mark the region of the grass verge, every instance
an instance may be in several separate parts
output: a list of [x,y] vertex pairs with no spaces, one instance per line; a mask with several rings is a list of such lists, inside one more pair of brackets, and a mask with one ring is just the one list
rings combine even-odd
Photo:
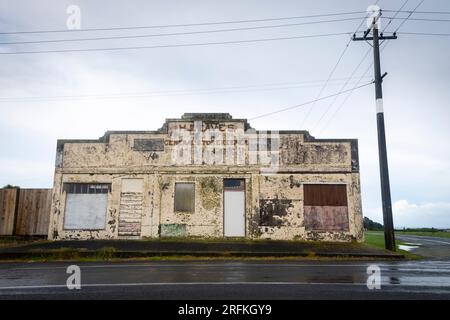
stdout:
[[[384,232],[374,231],[368,231],[366,232],[365,233],[365,240],[364,242],[367,246],[385,250],[384,236]],[[404,245],[405,243],[396,239],[396,248],[397,248],[396,252],[404,255],[406,259],[414,260],[418,260],[424,258],[422,257],[414,254],[408,251],[399,249],[399,245]]]
[[46,240],[41,237],[29,237],[9,236],[0,236],[0,248],[20,247],[21,246],[28,245],[32,243],[44,243],[48,241]]
[[450,232],[438,231],[435,232],[431,231],[427,232],[411,231],[396,231],[396,233],[404,235],[409,235],[424,236],[435,237],[446,238],[450,238]]

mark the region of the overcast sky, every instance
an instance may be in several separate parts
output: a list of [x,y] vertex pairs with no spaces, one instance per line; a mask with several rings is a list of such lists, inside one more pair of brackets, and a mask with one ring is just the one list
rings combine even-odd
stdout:
[[[349,40],[348,34],[325,37],[215,45],[126,50],[0,55],[0,185],[12,184],[24,187],[52,187],[56,138],[98,138],[107,130],[152,130],[160,128],[166,118],[179,117],[186,112],[229,112],[236,118],[251,118],[260,114],[302,103],[323,96],[354,87],[366,70],[370,69],[360,84],[370,82],[372,54],[362,60],[370,46],[364,42],[351,42],[326,87],[324,85]],[[0,32],[56,30],[66,30],[67,6],[78,5],[81,10],[81,29],[182,24],[275,18],[360,11],[356,14],[304,19],[289,19],[248,23],[86,32],[0,34],[0,43],[9,42],[170,33],[252,27],[349,18],[345,21],[213,33],[107,40],[30,44],[0,45],[0,53],[7,52],[171,45],[354,32],[362,21],[363,13],[372,2],[364,0],[333,1],[265,0],[105,1],[0,0]],[[399,39],[391,41],[382,52],[382,70],[389,73],[383,84],[388,151],[395,227],[450,227],[450,58],[450,37],[407,35],[402,32],[450,33],[450,22],[407,20],[399,30]],[[371,85],[347,94],[250,122],[255,129],[305,129],[318,138],[359,138],[362,192],[364,215],[382,223],[374,89]],[[416,11],[450,11],[449,0],[426,0]],[[386,10],[398,10],[406,0],[380,0],[379,5]],[[386,33],[396,30],[402,20],[383,18],[382,25]],[[450,19],[450,15],[414,13],[411,18]],[[402,10],[413,10],[421,0],[409,0]],[[385,11],[382,16],[393,17],[396,13]],[[396,17],[407,17],[404,12]]]

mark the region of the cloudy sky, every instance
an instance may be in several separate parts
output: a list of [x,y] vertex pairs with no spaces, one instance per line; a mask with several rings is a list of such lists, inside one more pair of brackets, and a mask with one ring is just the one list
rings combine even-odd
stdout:
[[[98,138],[107,130],[151,130],[159,128],[166,118],[178,117],[185,112],[228,112],[237,118],[249,118],[339,92],[372,81],[371,53],[364,58],[370,46],[363,42],[349,42],[349,36],[363,23],[364,11],[373,1],[359,0],[334,1],[262,0],[108,1],[104,0],[64,1],[1,0],[0,8],[0,185],[12,184],[24,187],[52,187],[56,138]],[[450,37],[406,34],[411,33],[450,33],[450,22],[429,20],[450,20],[450,15],[423,12],[450,12],[450,2],[446,0],[425,0],[407,22],[401,25],[408,12],[395,12],[403,6],[402,11],[413,10],[422,0],[379,0],[379,5],[384,9],[382,27],[387,34],[399,28],[399,38],[382,45],[382,70],[389,73],[383,84],[389,160],[395,225],[399,227],[450,227],[450,61]],[[359,138],[364,215],[382,222],[374,93],[374,87],[370,85],[339,96],[250,122],[257,129],[305,129],[318,138]],[[33,33],[10,33],[28,31],[55,31],[67,29],[67,7],[77,5],[81,10],[81,29],[104,29],[96,31]],[[167,47],[125,50],[14,54],[24,52],[157,46]],[[291,37],[294,39],[189,46],[194,44]],[[42,42],[38,41],[130,36],[147,37],[59,42]],[[321,17],[284,19],[330,13],[353,13]],[[109,29],[131,26],[153,26],[153,28]],[[214,22],[234,22],[243,20],[263,20],[252,22],[204,24]],[[203,33],[198,31],[240,29],[240,30]],[[330,36],[299,38],[304,35],[326,35]],[[332,71],[347,45],[347,49],[336,68]],[[38,43],[8,44],[29,41]]]

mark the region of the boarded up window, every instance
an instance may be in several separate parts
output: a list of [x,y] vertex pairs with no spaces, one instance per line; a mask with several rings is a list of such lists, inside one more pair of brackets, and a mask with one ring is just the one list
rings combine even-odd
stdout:
[[304,212],[305,226],[306,230],[325,231],[347,231],[349,228],[348,214],[347,197],[346,185],[318,184],[304,184]]
[[63,189],[67,192],[66,201],[64,223],[64,229],[69,230],[101,230],[105,229],[107,208],[108,192],[110,189],[110,184],[96,184],[72,183],[70,184],[65,184]]
[[135,139],[133,149],[137,151],[152,151],[156,152],[160,151],[164,151],[164,140],[162,139]]
[[122,185],[120,207],[118,235],[121,236],[140,236],[141,232],[141,223],[143,208],[143,193],[144,185],[143,187],[144,179],[122,179]]
[[195,212],[195,183],[175,183],[175,211],[180,212]]

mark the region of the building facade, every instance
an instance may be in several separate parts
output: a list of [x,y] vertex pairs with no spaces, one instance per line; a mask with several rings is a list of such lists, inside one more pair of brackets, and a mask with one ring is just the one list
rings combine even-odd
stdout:
[[217,238],[240,237],[255,239],[311,240],[320,241],[363,241],[363,228],[357,139],[315,139],[306,131],[258,131],[251,128],[246,119],[234,119],[228,114],[207,113],[203,114],[184,114],[180,119],[167,119],[162,128],[155,131],[109,131],[97,140],[58,140],[54,183],[48,239],[130,239],[169,237]]

